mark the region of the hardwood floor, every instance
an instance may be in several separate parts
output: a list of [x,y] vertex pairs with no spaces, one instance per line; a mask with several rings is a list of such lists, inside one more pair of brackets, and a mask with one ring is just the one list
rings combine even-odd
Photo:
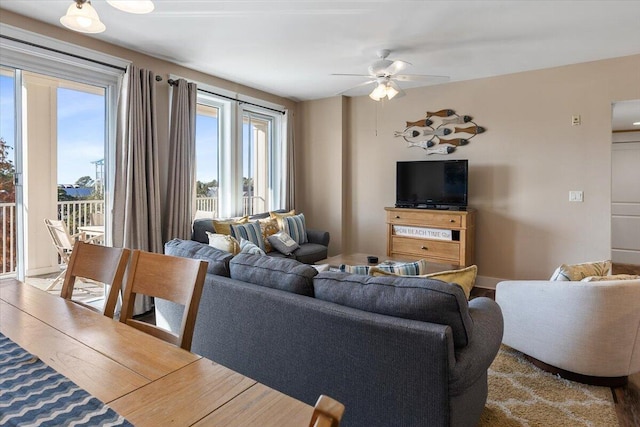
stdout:
[[[628,385],[621,387],[611,388],[619,423],[619,427],[636,427],[640,426],[640,372],[629,376]],[[626,265],[622,267],[619,265],[614,265],[613,270],[613,274],[636,274],[640,275],[640,266],[630,266]],[[487,297],[495,300],[495,290],[491,289],[478,288],[474,288],[471,293],[471,297]]]

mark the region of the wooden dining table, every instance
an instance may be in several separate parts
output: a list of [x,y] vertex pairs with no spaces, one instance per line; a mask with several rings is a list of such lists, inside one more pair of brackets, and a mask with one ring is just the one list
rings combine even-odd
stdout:
[[136,426],[291,426],[308,427],[313,411],[313,407],[268,387],[201,356],[182,349],[74,303],[13,279],[2,279],[0,283],[0,332],[111,408]]

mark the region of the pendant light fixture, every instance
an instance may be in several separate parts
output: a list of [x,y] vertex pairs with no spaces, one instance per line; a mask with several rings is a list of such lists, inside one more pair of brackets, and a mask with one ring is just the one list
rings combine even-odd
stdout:
[[155,7],[153,1],[149,0],[106,0],[110,5],[118,9],[129,13],[140,14],[144,14],[149,13],[153,11]]
[[[60,19],[61,24],[72,30],[84,33],[100,33],[105,31],[106,27],[101,21],[96,11],[91,4],[91,0],[75,0],[69,7],[65,16]],[[108,3],[115,8],[127,12],[137,14],[142,14],[149,13],[154,10],[154,3],[150,0],[131,0],[127,1],[107,0]]]
[[65,16],[61,17],[60,20],[61,24],[72,30],[85,33],[100,33],[105,31],[106,27],[101,21],[96,11],[92,6],[90,0],[75,0],[73,4],[70,5]]

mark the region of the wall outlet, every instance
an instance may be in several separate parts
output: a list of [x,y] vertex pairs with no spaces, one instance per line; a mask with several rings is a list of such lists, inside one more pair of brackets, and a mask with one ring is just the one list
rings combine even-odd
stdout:
[[574,202],[583,202],[583,191],[570,191],[569,194],[569,201]]
[[572,126],[582,125],[581,124],[581,116],[579,115],[573,115],[571,121]]

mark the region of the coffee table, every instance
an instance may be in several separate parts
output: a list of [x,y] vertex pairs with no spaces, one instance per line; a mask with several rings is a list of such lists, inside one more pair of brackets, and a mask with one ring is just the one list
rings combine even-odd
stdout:
[[[411,257],[383,256],[374,254],[360,253],[351,253],[349,254],[342,254],[327,258],[316,263],[317,264],[329,264],[330,267],[337,267],[342,264],[351,265],[366,265],[373,266],[388,260],[398,262],[409,262],[416,261],[416,259]],[[460,266],[453,264],[440,263],[427,261],[427,274],[442,271],[459,269]],[[368,256],[378,256],[378,262],[374,263],[369,263],[367,259]]]

